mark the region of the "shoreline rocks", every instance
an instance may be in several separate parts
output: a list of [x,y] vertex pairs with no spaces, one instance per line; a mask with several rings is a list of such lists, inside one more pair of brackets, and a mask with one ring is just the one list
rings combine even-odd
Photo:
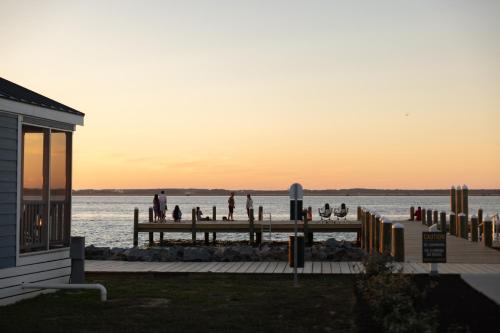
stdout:
[[[191,244],[170,244],[166,246],[122,248],[97,247],[93,245],[85,247],[85,253],[86,259],[93,260],[121,260],[125,261],[166,262],[182,261],[191,262],[199,262],[216,261],[221,262],[244,261],[287,261],[288,257],[288,244],[281,242],[265,243],[258,246],[253,246],[242,243],[229,243],[214,245],[204,245],[194,246]],[[332,238],[322,242],[313,243],[313,246],[305,248],[305,261],[320,261],[324,260],[337,261],[361,261],[366,254],[363,250],[349,242],[345,241],[338,241]]]

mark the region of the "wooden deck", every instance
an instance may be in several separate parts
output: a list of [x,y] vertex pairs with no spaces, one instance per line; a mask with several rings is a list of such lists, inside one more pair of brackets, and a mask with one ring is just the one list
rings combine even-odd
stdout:
[[[485,246],[480,242],[472,242],[468,240],[447,234],[447,263],[480,264],[500,264],[500,251]],[[404,222],[397,222],[404,225],[405,229],[404,235],[405,241],[405,261],[418,263],[422,262],[422,231],[428,231],[428,227],[423,226],[420,222],[402,221]]]
[[[103,261],[89,260],[85,260],[85,271],[99,273],[143,273],[147,272],[156,273],[210,273],[219,274],[223,273],[240,274],[290,274],[294,271],[289,266],[287,262],[278,261],[268,262],[134,262],[107,260]],[[304,267],[298,269],[298,274],[328,274],[357,274],[364,271],[361,262],[356,262],[306,261]],[[468,274],[472,273],[481,274],[500,274],[500,264],[459,264],[447,263],[438,265],[439,272],[445,274]],[[403,268],[403,273],[412,274],[425,274],[429,273],[429,265],[421,263],[401,263],[396,265],[396,268]]]
[[[247,221],[199,221],[195,223],[196,232],[250,232],[250,223]],[[357,221],[337,222],[331,221],[327,222],[323,221],[312,221],[307,224],[307,229],[311,232],[321,232],[325,233],[340,232],[348,232],[357,233],[361,231],[361,223]],[[139,223],[137,227],[138,232],[192,232],[193,228],[192,222],[169,222],[165,223]],[[294,232],[294,221],[272,221],[272,232]],[[254,231],[259,233],[263,229],[268,231],[269,225],[269,221],[254,221]],[[300,220],[297,224],[299,233],[304,231],[304,223]]]

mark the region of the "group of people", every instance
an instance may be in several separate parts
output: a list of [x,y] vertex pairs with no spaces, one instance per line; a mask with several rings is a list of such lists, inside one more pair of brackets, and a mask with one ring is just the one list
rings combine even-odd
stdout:
[[[161,221],[165,221],[166,217],[166,211],[168,210],[167,203],[167,198],[163,189],[160,194],[155,194],[153,199],[153,203],[154,221],[157,222]],[[176,205],[173,211],[172,215],[173,219],[177,222],[181,220],[182,214],[178,205]]]
[[[235,200],[234,195],[236,194],[232,191],[228,200],[228,211],[229,211],[227,219],[229,221],[234,221],[234,216]],[[247,194],[246,205],[246,210],[249,221],[250,220],[253,213],[253,199],[252,199],[250,194]]]
[[165,220],[167,207],[167,199],[164,191],[162,190],[160,194],[161,195],[155,194],[154,196],[153,203],[154,221],[161,221]]
[[[154,221],[157,222],[161,221],[165,221],[167,208],[167,198],[163,189],[160,194],[155,194],[153,199],[153,203]],[[236,194],[232,191],[228,200],[228,214],[227,218],[223,216],[223,220],[234,221],[234,216],[235,200],[234,195]],[[250,194],[247,194],[246,207],[247,214],[249,219],[250,219],[253,212],[253,200]],[[172,217],[175,222],[180,222],[182,217],[182,213],[179,206],[176,204],[172,213]],[[200,207],[196,207],[196,217],[198,221],[203,221],[201,220],[209,221],[211,217],[203,216],[203,212],[201,211]]]

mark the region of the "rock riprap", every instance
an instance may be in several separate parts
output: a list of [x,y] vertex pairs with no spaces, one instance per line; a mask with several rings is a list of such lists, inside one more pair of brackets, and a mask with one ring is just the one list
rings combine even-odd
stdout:
[[[243,244],[229,244],[209,246],[204,245],[196,246],[178,245],[146,247],[120,248],[98,247],[91,245],[86,247],[85,251],[86,259],[93,260],[113,260],[157,262],[185,261],[192,262],[223,261],[286,261],[288,257],[288,245],[284,243],[279,243],[265,243],[258,246],[254,246]],[[305,260],[314,261],[326,260],[335,261],[361,261],[366,254],[363,250],[346,241],[338,241],[332,238],[325,241],[316,243],[311,247],[306,247],[305,252]]]

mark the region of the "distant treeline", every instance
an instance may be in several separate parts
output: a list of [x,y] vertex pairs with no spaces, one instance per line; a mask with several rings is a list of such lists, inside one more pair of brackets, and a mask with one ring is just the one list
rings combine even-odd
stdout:
[[[72,195],[91,196],[149,196],[164,190],[167,195],[182,196],[223,196],[227,195],[231,192],[235,192],[236,195],[245,195],[247,194],[265,196],[288,196],[288,190],[238,190],[216,189],[192,189],[167,188],[163,189],[88,189],[74,190]],[[389,189],[371,189],[356,188],[352,189],[346,189],[304,190],[304,195],[309,196],[444,196],[449,195],[449,189],[435,189],[413,190]],[[470,189],[470,195],[479,196],[500,196],[500,189]]]

